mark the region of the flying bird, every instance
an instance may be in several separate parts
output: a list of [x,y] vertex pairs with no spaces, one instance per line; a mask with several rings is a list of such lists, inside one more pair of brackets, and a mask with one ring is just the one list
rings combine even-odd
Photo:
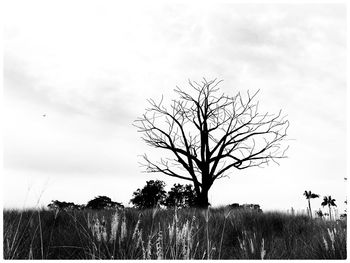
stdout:
[[44,117],[46,117],[46,114],[41,115]]

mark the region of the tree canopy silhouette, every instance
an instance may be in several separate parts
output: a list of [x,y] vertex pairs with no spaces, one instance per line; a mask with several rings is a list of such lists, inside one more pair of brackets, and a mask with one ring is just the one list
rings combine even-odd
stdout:
[[76,209],[81,209],[84,207],[80,205],[78,205],[72,202],[68,202],[56,200],[52,200],[50,204],[48,204],[48,208],[53,209],[65,210]]
[[185,185],[185,186],[181,184],[174,184],[174,185],[171,189],[167,194],[167,196],[165,200],[165,206],[170,207],[184,208],[191,207],[195,206],[196,193],[190,184]]
[[117,208],[123,208],[124,206],[120,203],[112,201],[111,198],[110,198],[106,196],[98,196],[91,200],[87,203],[86,208],[91,209],[98,210],[102,209]]
[[142,138],[149,146],[167,151],[173,156],[161,158],[157,161],[153,161],[145,154],[143,163],[146,172],[163,174],[192,182],[197,196],[196,203],[197,207],[208,207],[208,193],[215,180],[225,177],[231,168],[242,169],[256,166],[260,167],[272,161],[277,163],[278,159],[285,158],[285,153],[288,147],[284,147],[281,143],[286,137],[286,133],[289,123],[281,113],[273,114],[265,113],[261,115],[258,111],[258,102],[253,102],[258,92],[251,95],[248,91],[246,97],[239,93],[232,97],[219,92],[218,84],[222,82],[217,80],[208,81],[204,79],[201,83],[189,81],[190,90],[184,90],[178,87],[174,90],[179,98],[172,100],[171,106],[166,107],[163,102],[163,96],[159,103],[149,98],[149,107],[143,115],[135,121],[135,125],[142,134]]
[[336,200],[334,199],[330,196],[326,197],[328,196],[324,196],[323,202],[321,204],[324,208],[324,206],[328,206],[329,210],[329,215],[330,221],[332,216],[331,210],[331,206],[338,206],[335,203]]
[[151,180],[146,182],[146,185],[142,188],[144,189],[138,189],[133,193],[133,197],[130,201],[134,206],[140,209],[144,209],[156,207],[157,205],[164,204],[165,199],[166,195],[166,191],[164,190],[165,184],[163,181],[157,180]]
[[303,194],[308,201],[308,208],[309,214],[312,219],[313,215],[312,217],[312,211],[311,206],[310,199],[318,198],[320,196],[317,194],[313,193],[310,191],[305,190]]

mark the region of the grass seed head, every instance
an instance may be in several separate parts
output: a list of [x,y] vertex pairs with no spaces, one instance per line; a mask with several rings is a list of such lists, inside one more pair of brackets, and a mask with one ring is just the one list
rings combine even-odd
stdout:
[[136,224],[133,232],[132,238],[134,241],[137,237],[139,233],[139,230],[140,218],[139,218]]
[[174,235],[175,226],[174,222],[174,220],[172,224],[168,226],[169,237],[170,241],[173,239]]
[[102,235],[101,226],[100,222],[98,218],[97,218],[95,219],[94,220],[94,224],[92,228],[92,232],[94,237],[96,237],[97,241],[100,242],[101,242],[102,238]]
[[323,235],[322,239],[323,237],[323,241],[326,251],[330,250],[329,249],[327,241]]
[[116,241],[118,228],[119,224],[119,214],[117,209],[116,211],[112,217],[111,224],[111,229],[110,242]]
[[266,254],[265,246],[264,242],[264,238],[262,238],[261,247],[261,259],[263,260]]
[[142,239],[142,230],[140,230],[138,234],[138,240],[137,238],[136,248],[139,248],[141,245],[143,252],[145,252],[144,249],[144,241]]
[[146,252],[146,259],[150,260],[151,258],[151,238],[148,239],[148,240]]
[[249,241],[250,239],[250,249],[252,254],[254,254],[255,251],[253,241],[250,237]]
[[127,237],[127,231],[126,220],[125,213],[124,213],[122,222],[121,227],[121,232],[120,237],[122,241]]
[[335,245],[334,247],[335,241],[335,234],[331,229],[327,228],[327,230],[329,237],[331,241],[332,250],[335,251]]
[[157,259],[159,260],[164,258],[163,253],[163,237],[161,229],[158,233],[158,236],[156,242],[156,249]]

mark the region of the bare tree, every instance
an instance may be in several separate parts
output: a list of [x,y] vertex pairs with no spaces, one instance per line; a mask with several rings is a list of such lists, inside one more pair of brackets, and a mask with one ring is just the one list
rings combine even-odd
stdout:
[[258,92],[252,95],[247,92],[246,98],[239,93],[233,97],[220,93],[218,86],[221,82],[216,80],[208,81],[204,79],[201,83],[189,81],[189,92],[177,87],[175,91],[179,97],[173,100],[168,107],[164,106],[163,98],[157,103],[152,99],[148,99],[149,105],[142,117],[136,120],[134,124],[143,135],[142,139],[150,146],[164,150],[171,154],[171,158],[162,158],[156,162],[149,159],[147,155],[143,156],[145,163],[143,163],[146,172],[155,173],[159,172],[167,175],[192,182],[197,195],[196,203],[198,207],[208,207],[208,193],[215,180],[225,177],[231,168],[242,169],[251,167],[267,165],[271,161],[277,163],[278,159],[285,158],[285,153],[288,147],[284,147],[280,144],[286,137],[286,133],[289,123],[281,114],[258,113],[258,102],[253,102]]

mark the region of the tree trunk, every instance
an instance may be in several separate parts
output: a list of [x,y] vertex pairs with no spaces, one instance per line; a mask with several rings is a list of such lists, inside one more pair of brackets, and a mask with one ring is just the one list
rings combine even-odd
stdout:
[[329,204],[329,215],[331,221],[331,206]]
[[308,199],[308,203],[310,216],[312,219],[312,212],[311,208],[310,199]]
[[208,208],[209,204],[208,199],[208,190],[206,190],[202,189],[201,193],[197,196],[196,203],[196,207],[201,208]]

